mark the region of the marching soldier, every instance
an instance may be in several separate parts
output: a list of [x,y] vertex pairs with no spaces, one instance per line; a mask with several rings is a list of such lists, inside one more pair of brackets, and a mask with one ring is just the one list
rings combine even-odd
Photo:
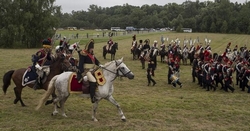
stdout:
[[205,71],[204,76],[206,80],[205,85],[207,89],[208,92],[210,89],[210,87],[213,88],[213,92],[214,90],[215,92],[216,88],[213,84],[214,78],[214,73],[215,69],[212,64],[213,62],[214,61],[212,59],[208,61],[204,66],[204,73]]
[[198,69],[197,71],[198,66],[198,62],[197,55],[194,55],[194,59],[192,65],[192,80],[193,78],[192,82],[195,82],[197,75],[197,73]]
[[224,89],[227,93],[228,91],[228,89],[230,89],[232,93],[233,93],[235,89],[230,85],[233,83],[232,78],[233,68],[231,68],[232,63],[233,62],[229,61],[228,60],[227,65],[223,66],[223,67],[222,71],[223,69],[224,79],[225,86]]
[[150,45],[149,44],[150,40],[148,39],[147,38],[144,42],[144,44],[142,48],[142,52],[140,56],[140,60],[142,65],[142,69],[145,69],[145,61],[149,58],[146,58],[146,55],[150,49]]
[[221,63],[222,61],[222,56],[218,56],[217,63],[215,64],[216,78],[215,76],[216,87],[218,87],[219,82],[221,85],[221,89],[224,89],[223,77],[224,79],[222,68],[223,68],[223,64]]
[[155,61],[149,60],[148,65],[147,72],[148,86],[151,84],[151,80],[153,83],[153,87],[156,83],[155,80],[151,77],[154,76],[155,65],[154,62]]
[[[135,51],[137,47],[137,44],[136,35],[133,35],[132,40],[133,38],[131,46],[131,53],[132,55]],[[132,59],[135,60],[135,58]]]

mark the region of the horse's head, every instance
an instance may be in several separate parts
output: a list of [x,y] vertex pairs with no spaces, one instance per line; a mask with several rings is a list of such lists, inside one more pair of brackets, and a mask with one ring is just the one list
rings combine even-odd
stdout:
[[124,63],[123,60],[123,56],[121,59],[117,60],[115,60],[116,67],[117,71],[117,75],[122,77],[126,77],[130,79],[133,79],[134,77],[134,75],[130,70]]
[[53,69],[54,67],[56,71],[57,68],[58,70],[59,68],[60,72],[72,70],[73,67],[72,66],[67,55],[63,53],[60,52],[55,54],[57,55],[55,56],[53,64],[51,65]]
[[118,50],[118,43],[116,41],[114,45],[116,50]]

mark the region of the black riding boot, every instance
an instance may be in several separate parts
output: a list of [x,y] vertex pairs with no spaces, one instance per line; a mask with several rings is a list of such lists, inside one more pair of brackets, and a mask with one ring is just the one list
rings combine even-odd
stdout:
[[77,77],[78,83],[81,83],[82,81],[82,77],[81,73],[77,72]]
[[90,95],[92,104],[93,103],[95,103],[96,99],[95,100],[95,95],[96,85],[97,87],[96,82],[89,82],[90,90]]
[[41,82],[40,84],[38,80],[40,78],[37,78],[34,84],[33,89],[35,90],[41,88],[42,84],[41,86]]

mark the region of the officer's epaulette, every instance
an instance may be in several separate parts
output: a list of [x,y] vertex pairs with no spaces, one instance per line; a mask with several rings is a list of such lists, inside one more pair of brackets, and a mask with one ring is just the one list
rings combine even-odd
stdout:
[[80,50],[80,54],[84,56],[87,56],[88,52],[87,54],[86,50],[82,50],[81,52]]

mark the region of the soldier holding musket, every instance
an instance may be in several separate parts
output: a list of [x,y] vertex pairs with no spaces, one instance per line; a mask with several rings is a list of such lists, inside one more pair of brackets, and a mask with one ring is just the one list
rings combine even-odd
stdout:
[[227,93],[229,88],[232,92],[234,92],[235,89],[230,85],[234,82],[232,80],[233,76],[232,78],[233,68],[231,68],[232,62],[233,61],[229,61],[228,60],[227,65],[223,66],[223,70],[222,68],[224,75],[224,79],[225,85],[224,89]]

